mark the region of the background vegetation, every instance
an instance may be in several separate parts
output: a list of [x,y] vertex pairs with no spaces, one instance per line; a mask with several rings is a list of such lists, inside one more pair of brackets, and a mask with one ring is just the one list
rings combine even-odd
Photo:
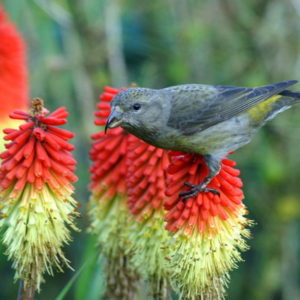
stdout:
[[[229,85],[256,86],[288,79],[300,79],[300,2],[296,0],[165,0],[140,1],[134,0],[4,0],[4,5],[12,20],[17,24],[25,39],[28,47],[28,67],[30,71],[31,97],[44,97],[49,110],[65,104],[70,112],[69,128],[77,134],[75,142],[77,148],[75,155],[78,162],[77,174],[81,180],[76,184],[76,197],[82,205],[80,224],[82,232],[74,236],[74,241],[66,250],[76,270],[86,264],[66,299],[96,299],[101,285],[102,272],[95,260],[95,251],[93,238],[87,236],[85,232],[87,226],[86,207],[89,195],[87,188],[89,136],[97,130],[93,124],[93,114],[98,95],[106,84],[121,87],[135,82],[140,86],[157,88],[184,83],[201,83]],[[251,248],[244,256],[245,260],[232,274],[228,299],[290,299],[300,299],[300,110],[300,106],[281,115],[261,130],[252,143],[234,154],[240,168],[245,186],[245,202],[250,212],[249,217],[257,222],[253,230],[253,239],[249,241]],[[67,271],[48,279],[38,299],[54,299],[67,284],[75,273]],[[3,255],[1,261],[0,299],[14,299],[17,294],[18,284],[13,284],[10,264]],[[300,89],[300,84],[294,87]]]

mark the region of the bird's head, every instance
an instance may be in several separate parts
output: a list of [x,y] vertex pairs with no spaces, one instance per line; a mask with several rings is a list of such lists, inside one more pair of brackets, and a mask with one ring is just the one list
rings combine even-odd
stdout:
[[111,113],[106,123],[105,130],[108,128],[114,128],[120,126],[129,132],[141,138],[144,134],[148,135],[154,134],[164,120],[163,113],[167,108],[165,100],[160,90],[149,89],[145,88],[130,88],[121,92],[115,96],[111,103]]

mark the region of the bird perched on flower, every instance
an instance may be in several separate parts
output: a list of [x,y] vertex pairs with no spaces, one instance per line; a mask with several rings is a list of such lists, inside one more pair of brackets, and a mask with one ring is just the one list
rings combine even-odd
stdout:
[[249,142],[257,130],[279,113],[287,109],[292,105],[300,101],[300,92],[293,92],[286,89],[298,81],[290,80],[256,88],[194,84],[180,85],[161,89],[131,88],[121,92],[111,101],[111,113],[106,124],[106,129],[120,126],[137,137],[159,148],[202,154],[209,169],[207,177],[200,183],[196,185],[185,182],[192,189],[179,194],[185,199],[196,196],[200,191],[218,193],[218,191],[207,187],[213,177],[217,175],[220,170],[220,163],[227,153],[231,152],[241,147]]

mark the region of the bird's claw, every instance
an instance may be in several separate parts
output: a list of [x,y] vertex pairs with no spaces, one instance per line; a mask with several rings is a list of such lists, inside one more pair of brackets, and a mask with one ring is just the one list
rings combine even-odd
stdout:
[[203,185],[199,184],[200,185],[196,185],[186,182],[184,184],[192,188],[188,191],[182,192],[178,195],[184,199],[182,200],[188,200],[186,199],[194,197],[198,195],[198,193],[203,192],[211,192],[216,195],[220,196],[220,195],[219,191],[215,190],[215,189],[203,187]]

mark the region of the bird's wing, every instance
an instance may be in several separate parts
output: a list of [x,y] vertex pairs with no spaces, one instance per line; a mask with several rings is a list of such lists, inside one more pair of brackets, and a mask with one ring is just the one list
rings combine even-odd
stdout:
[[171,127],[179,130],[184,134],[188,135],[205,129],[236,116],[241,113],[246,111],[257,104],[279,93],[297,82],[296,80],[292,80],[255,88],[251,88],[224,86],[196,85],[185,85],[172,87],[165,89],[171,97],[172,107],[167,125]]

